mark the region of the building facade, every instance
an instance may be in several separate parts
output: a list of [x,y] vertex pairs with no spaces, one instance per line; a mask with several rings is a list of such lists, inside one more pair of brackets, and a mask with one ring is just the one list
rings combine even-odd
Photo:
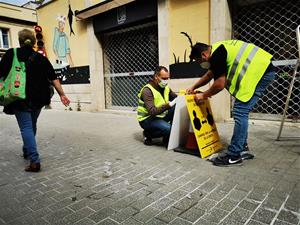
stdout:
[[[130,0],[91,0],[79,1],[53,0],[38,8],[38,24],[43,27],[47,53],[61,79],[65,89],[72,102],[71,107],[74,110],[94,111],[113,110],[135,111],[137,104],[137,94],[141,87],[148,81],[157,65],[163,65],[169,68],[171,75],[170,87],[176,92],[191,86],[205,71],[195,63],[189,63],[190,45],[199,42],[211,44],[217,41],[235,38],[254,43],[275,55],[275,61],[288,60],[284,66],[292,65],[296,57],[293,51],[298,49],[292,39],[296,37],[293,32],[296,21],[289,23],[292,15],[299,13],[299,1],[291,1],[290,6],[294,11],[279,21],[288,33],[290,45],[288,58],[276,57],[277,47],[269,44],[277,42],[266,34],[264,39],[254,39],[257,34],[248,24],[254,21],[256,26],[265,34],[272,33],[276,27],[269,22],[261,22],[275,16],[266,10],[267,3],[263,0],[233,1],[205,0],[154,0],[150,1]],[[231,98],[225,89],[211,99],[212,108],[216,120],[221,121],[230,118],[231,104]],[[268,91],[267,97],[256,110],[256,116],[260,113],[276,115],[281,114],[285,102],[276,102],[274,88]],[[284,0],[272,0],[273,8],[287,8]],[[268,100],[280,106],[275,112],[270,109],[266,110],[263,104],[268,104]],[[59,98],[55,95],[52,105],[55,109],[60,107]],[[288,85],[288,79],[281,89],[283,95]],[[288,74],[290,70],[279,68],[282,73]],[[265,15],[263,16],[258,13],[264,9]],[[249,15],[248,23],[246,18],[242,16]],[[291,113],[295,113],[297,109],[292,109]],[[298,101],[297,97],[292,101]],[[256,16],[261,16],[258,20]]]
[[18,36],[19,31],[25,28],[32,30],[34,26],[37,22],[36,11],[32,9],[17,6],[5,3],[0,3],[0,58],[5,53],[7,49],[15,47],[19,47]]

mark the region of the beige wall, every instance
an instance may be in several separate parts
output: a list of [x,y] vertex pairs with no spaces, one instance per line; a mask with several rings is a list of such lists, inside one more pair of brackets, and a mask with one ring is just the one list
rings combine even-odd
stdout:
[[[226,0],[187,0],[183,1],[179,0],[166,0],[168,3],[168,8],[169,40],[169,64],[174,64],[173,52],[178,57],[180,62],[184,62],[184,51],[187,50],[186,55],[186,61],[189,61],[190,45],[187,38],[179,33],[183,31],[188,33],[192,38],[193,43],[200,42],[211,44],[217,41],[229,39],[231,38],[231,19],[227,2]],[[230,96],[226,90],[224,90],[211,98],[210,101],[214,116],[217,121],[223,121],[230,118]],[[185,89],[189,87],[199,79],[197,78],[191,78],[189,79],[174,79],[170,81],[170,85],[173,90],[177,92],[181,89]],[[205,90],[209,88],[211,84],[209,84],[201,89]]]
[[[67,19],[68,11],[68,1],[62,0],[58,0],[50,3],[42,7],[37,10],[38,18],[38,23],[43,29],[43,33],[45,41],[45,44],[47,55],[51,63],[54,63],[56,58],[52,48],[54,35],[54,30],[58,25],[57,19],[58,15],[64,15]],[[70,35],[69,21],[66,19],[65,27],[64,31],[68,38],[71,52],[71,56],[74,64],[74,66],[83,66],[90,65],[89,57],[88,53],[89,43],[87,29],[87,21],[84,20],[80,21],[75,20],[77,19],[73,15],[73,21],[72,25],[75,35]],[[67,84],[69,85],[63,85],[64,90],[67,96],[70,98],[71,102],[70,107],[75,111],[81,110],[82,111],[92,111],[91,104],[92,101],[91,96],[91,84],[77,84],[73,85]],[[71,0],[71,5],[72,11],[85,9],[86,5],[85,1],[79,0]],[[60,102],[59,95],[55,94],[52,100],[51,104],[52,108],[61,109],[65,108]],[[92,72],[90,67],[90,73]]]
[[0,4],[0,14],[1,16],[15,19],[17,18],[21,18],[24,22],[24,24],[20,22],[9,22],[4,19],[0,20],[0,28],[4,28],[9,29],[9,47],[19,47],[18,36],[18,32],[23,29],[29,29],[33,30],[33,26],[31,25],[26,25],[25,23],[30,22],[36,23],[36,12],[33,10],[15,6],[9,4],[1,3]]
[[[211,29],[211,33],[210,38],[212,43],[223,40],[231,39],[232,33],[232,24],[231,17],[227,0],[222,1],[218,0],[210,0],[211,4],[211,15],[210,19]],[[219,93],[212,98],[211,105],[214,115],[217,121],[222,121],[226,120],[230,118],[231,104],[231,97],[227,90],[223,90],[223,91]]]
[[9,29],[9,46],[10,48],[14,48],[19,47],[18,34],[19,31],[23,29],[29,29],[33,31],[33,26],[28,25],[16,24],[10,23],[3,21],[0,20],[0,28],[4,28]]
[[[50,3],[42,7],[37,10],[38,20],[38,24],[43,27],[43,32],[45,40],[45,45],[47,53],[49,60],[53,63],[56,58],[54,54],[52,45],[54,36],[54,30],[58,25],[57,19],[58,15],[64,15],[67,19],[68,11],[68,1],[62,0],[58,0]],[[86,21],[76,21],[74,16],[72,25],[75,35],[70,35],[69,21],[66,19],[65,27],[64,32],[67,34],[70,46],[71,51],[71,55],[75,66],[81,66],[88,65],[88,53],[87,49],[88,45]],[[72,0],[71,3],[72,11],[79,10],[85,8],[85,2],[81,0]]]
[[187,32],[192,38],[193,43],[200,42],[209,43],[210,28],[209,23],[209,0],[169,0],[169,32],[170,54],[170,64],[174,63],[173,52],[178,57],[179,55],[180,62],[184,62],[184,51],[190,52],[190,45],[187,38],[179,32]]
[[[184,53],[186,49],[186,61],[189,61],[189,56],[191,49],[190,43],[187,38],[179,32],[186,32],[191,36],[193,44],[197,42],[210,43],[210,4],[209,0],[187,0],[183,1],[179,0],[167,0],[168,4],[168,14],[169,34],[168,38],[169,46],[169,64],[175,63],[173,53],[175,54],[176,58],[179,57],[179,62],[184,62]],[[170,84],[171,89],[178,93],[182,89],[186,89],[193,85],[199,78],[189,78],[187,79],[171,79]]]
[[1,16],[10,18],[19,19],[30,22],[36,22],[36,15],[35,10],[30,9],[17,6],[3,3],[0,2],[0,14]]

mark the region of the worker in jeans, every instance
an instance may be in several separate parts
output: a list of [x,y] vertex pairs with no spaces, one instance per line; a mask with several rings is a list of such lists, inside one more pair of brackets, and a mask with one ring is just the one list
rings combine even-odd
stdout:
[[250,154],[247,142],[248,134],[248,117],[250,112],[269,84],[273,81],[275,76],[274,67],[271,62],[272,55],[260,48],[252,44],[237,40],[219,41],[211,46],[201,43],[197,43],[193,45],[191,50],[190,59],[198,62],[203,67],[207,68],[208,72],[203,76],[191,87],[186,91],[193,94],[195,89],[205,85],[213,79],[214,81],[208,90],[201,93],[195,93],[195,101],[198,102],[208,98],[216,94],[225,88],[228,90],[231,95],[235,97],[233,109],[234,127],[233,135],[227,153],[219,156],[212,160],[213,164],[217,166],[222,166],[241,165],[244,160],[254,158],[254,155]]
[[144,145],[152,145],[152,138],[156,138],[163,137],[163,142],[165,146],[167,146],[170,134],[174,111],[176,100],[177,95],[169,88],[168,83],[170,77],[167,67],[159,66],[155,71],[151,81],[143,87],[138,95],[138,99],[137,118],[141,127],[144,129]]

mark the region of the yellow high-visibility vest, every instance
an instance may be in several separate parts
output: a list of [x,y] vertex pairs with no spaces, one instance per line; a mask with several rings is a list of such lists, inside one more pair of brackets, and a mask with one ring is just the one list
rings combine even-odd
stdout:
[[[168,86],[164,88],[164,92],[163,95],[165,96],[162,96],[160,92],[155,89],[151,84],[148,84],[143,87],[138,95],[138,103],[137,114],[137,118],[139,122],[144,120],[150,117],[150,115],[148,111],[145,106],[144,101],[141,99],[142,93],[145,87],[148,87],[152,92],[154,99],[154,105],[155,107],[159,107],[169,102],[169,97],[170,89]],[[167,115],[168,111],[169,110],[167,110],[162,113],[158,115],[155,116],[159,118],[163,118]]]
[[252,44],[237,40],[227,40],[218,42],[212,45],[212,54],[222,43],[227,51],[227,73],[226,77],[227,81],[226,88],[234,97],[243,102],[246,102],[250,100],[254,93],[257,85],[261,79],[270,63],[273,56],[269,53],[262,49]]

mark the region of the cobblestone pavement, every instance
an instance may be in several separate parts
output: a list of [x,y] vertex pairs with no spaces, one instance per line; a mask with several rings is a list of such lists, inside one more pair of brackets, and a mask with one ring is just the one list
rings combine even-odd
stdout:
[[[142,133],[133,115],[121,115],[105,113],[68,112],[49,110],[42,112],[39,120],[37,140],[42,161],[42,171],[36,174],[23,172],[24,168],[27,163],[21,156],[22,141],[14,117],[0,114],[0,225],[5,224],[15,225],[20,224],[40,225],[47,224],[77,225],[108,224],[136,225],[143,224],[155,225],[160,224],[184,225],[188,224],[207,225],[224,224],[233,225],[259,225],[266,224],[283,225],[300,224],[300,140],[275,141],[278,130],[278,124],[252,121],[249,130],[249,147],[256,157],[254,160],[244,162],[243,166],[227,168],[213,167],[211,163],[195,156],[168,151],[162,146],[146,146],[142,144]],[[233,126],[231,122],[218,125],[219,134],[226,145],[230,140]],[[300,126],[294,125],[283,130],[283,135],[299,135]],[[103,177],[104,168],[110,163],[114,173],[109,177]]]

